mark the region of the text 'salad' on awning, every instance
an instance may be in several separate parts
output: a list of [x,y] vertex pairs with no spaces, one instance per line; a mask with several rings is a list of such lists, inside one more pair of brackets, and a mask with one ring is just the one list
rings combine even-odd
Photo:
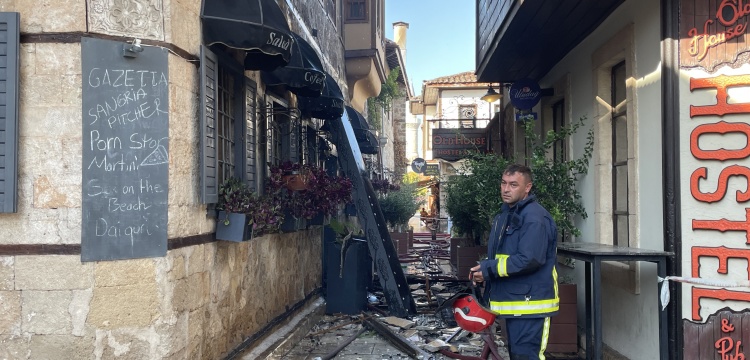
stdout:
[[271,86],[284,85],[290,91],[299,96],[314,97],[319,97],[324,89],[326,76],[320,59],[315,51],[309,43],[296,34],[292,33],[293,42],[290,62],[286,66],[278,68],[272,71],[263,71],[261,75],[264,83]]
[[325,72],[325,85],[321,95],[317,97],[298,96],[298,104],[301,114],[305,117],[315,118],[329,120],[337,119],[343,115],[344,111],[344,97],[340,88],[333,77],[329,74]]
[[379,150],[379,144],[376,136],[369,130],[369,125],[363,115],[353,108],[346,105],[346,110],[352,126],[355,136],[360,148],[361,153],[366,154],[377,154]]
[[293,39],[287,20],[275,0],[203,0],[201,16],[204,43],[208,46],[219,44],[231,48],[245,51],[244,67],[248,70],[272,70],[278,67],[287,65],[291,58]]

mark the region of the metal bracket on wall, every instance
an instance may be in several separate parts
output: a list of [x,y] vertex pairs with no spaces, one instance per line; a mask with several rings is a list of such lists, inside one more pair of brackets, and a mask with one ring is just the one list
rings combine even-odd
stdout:
[[341,118],[331,121],[334,137],[334,142],[337,148],[340,165],[353,184],[353,196],[357,211],[357,217],[365,232],[370,254],[374,262],[378,277],[391,314],[400,317],[417,314],[416,306],[407,281],[400,264],[397,253],[389,233],[374,190],[367,176],[363,159],[350,121],[345,111]]

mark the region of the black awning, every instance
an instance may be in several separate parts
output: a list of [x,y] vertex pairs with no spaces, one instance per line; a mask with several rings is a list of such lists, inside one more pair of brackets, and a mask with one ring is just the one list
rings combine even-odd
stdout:
[[246,55],[244,63],[246,70],[271,70],[289,63],[291,55],[293,40],[289,26],[285,17],[275,0],[203,0],[201,15],[204,42],[206,45],[221,44],[228,47],[245,51]]
[[278,68],[272,71],[263,71],[261,74],[264,84],[272,86],[279,85],[285,85],[288,90],[300,96],[313,97],[321,96],[325,83],[326,76],[321,62],[317,54],[310,44],[296,34],[292,33],[293,42],[290,62],[286,66]]
[[346,106],[346,110],[352,126],[356,139],[361,142],[367,140],[367,133],[369,133],[369,126],[366,120],[361,113],[349,106]]
[[366,131],[366,140],[358,140],[358,145],[359,143],[361,153],[366,154],[377,154],[379,151],[379,143],[377,137],[370,131]]
[[298,97],[298,106],[302,116],[307,117],[331,120],[336,119],[342,116],[344,112],[344,97],[338,85],[333,77],[329,74],[325,72],[325,85],[322,94],[318,97],[308,97],[302,96]]

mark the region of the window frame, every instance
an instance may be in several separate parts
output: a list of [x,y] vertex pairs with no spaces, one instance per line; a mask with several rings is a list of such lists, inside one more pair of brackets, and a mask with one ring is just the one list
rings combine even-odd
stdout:
[[[345,0],[344,7],[344,21],[347,23],[364,23],[368,22],[369,18],[368,4],[369,0]],[[352,7],[353,3],[362,4],[363,12],[362,17],[352,17]]]
[[[244,75],[244,70],[241,64],[225,52],[213,50],[209,47],[201,46],[202,59],[201,68],[201,146],[201,199],[203,204],[214,205],[218,202],[218,188],[229,177],[234,177],[246,182],[254,190],[258,191],[257,144],[257,83]],[[223,78],[222,73],[232,78],[231,90],[226,85],[219,85]],[[227,113],[230,118],[226,124],[231,126],[220,128],[222,113]],[[220,104],[220,97],[230,96],[231,101]],[[216,180],[215,189],[210,182],[211,178]],[[213,70],[207,70],[206,66],[214,66]],[[220,107],[227,107],[226,111],[221,111]],[[222,89],[227,91],[222,96]],[[226,157],[231,157],[227,162]],[[229,166],[230,170],[223,167]]]
[[[613,245],[620,246],[630,246],[629,228],[624,229],[620,229],[620,221],[624,216],[625,220],[624,225],[629,227],[629,190],[627,181],[630,177],[630,173],[628,169],[628,155],[629,135],[627,129],[628,116],[626,106],[619,105],[627,101],[625,78],[625,59],[611,67],[610,72],[610,83],[612,104],[611,115],[612,126],[611,127],[612,155],[611,159],[612,173],[612,214],[613,218],[612,222],[613,228],[612,233]],[[624,139],[625,155],[624,160],[618,152]],[[625,183],[621,185],[618,179],[618,175],[624,170],[625,178]],[[625,126],[624,130],[615,123],[624,118]],[[620,187],[624,187],[624,194],[620,194],[618,190]],[[623,76],[621,85],[618,76],[620,74]],[[622,86],[621,90],[622,94],[618,91],[618,85]],[[624,240],[621,236],[621,230],[624,231]]]
[[[640,186],[636,170],[638,166],[638,140],[635,136],[638,132],[638,123],[636,107],[636,91],[635,80],[637,76],[635,54],[635,37],[633,24],[628,24],[592,53],[592,68],[596,99],[593,104],[595,109],[594,135],[599,141],[595,142],[594,149],[595,198],[596,208],[594,217],[596,230],[595,237],[599,243],[614,245],[614,214],[612,173],[612,145],[613,108],[621,109],[627,112],[627,133],[630,140],[627,145],[628,193],[628,243],[630,247],[636,248],[640,247],[639,219],[639,205],[635,196]],[[640,294],[640,262],[618,262],[602,263],[602,281],[613,285],[635,294]],[[625,101],[619,104],[613,104],[611,71],[614,66],[624,61],[625,74]]]

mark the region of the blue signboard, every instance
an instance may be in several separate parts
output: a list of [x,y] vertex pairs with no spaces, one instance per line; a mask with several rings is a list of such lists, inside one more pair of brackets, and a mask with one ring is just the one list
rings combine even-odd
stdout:
[[541,90],[537,82],[529,79],[523,79],[513,83],[509,91],[510,101],[516,109],[527,110],[531,109],[541,100]]

